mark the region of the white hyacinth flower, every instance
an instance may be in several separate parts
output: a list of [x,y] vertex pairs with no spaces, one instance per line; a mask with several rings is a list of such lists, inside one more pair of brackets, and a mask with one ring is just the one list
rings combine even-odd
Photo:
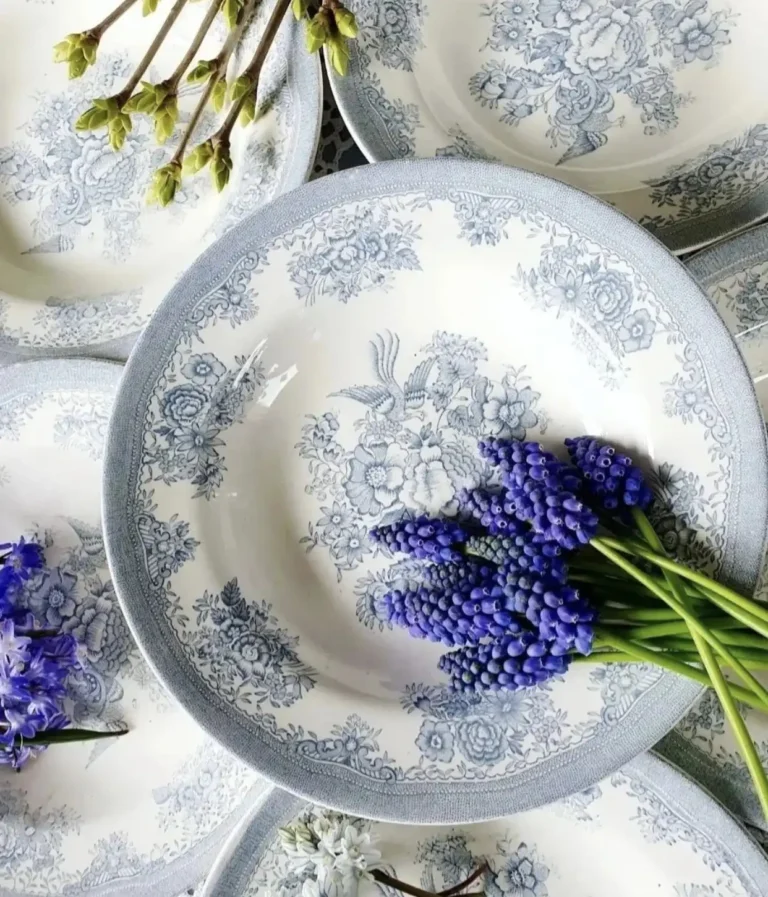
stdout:
[[347,825],[344,829],[334,867],[346,877],[360,877],[379,864],[381,853],[373,845],[373,839],[370,833],[357,830],[353,825]]

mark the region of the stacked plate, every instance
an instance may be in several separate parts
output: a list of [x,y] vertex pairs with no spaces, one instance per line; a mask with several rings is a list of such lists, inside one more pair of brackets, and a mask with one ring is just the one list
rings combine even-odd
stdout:
[[[163,162],[139,124],[120,155],[99,134],[71,132],[70,119],[125,76],[152,32],[137,8],[127,13],[121,38],[74,87],[49,64],[50,45],[78,25],[63,0],[6,0],[0,19],[7,42],[0,63],[9,102],[0,115],[0,363],[46,356],[0,369],[0,539],[34,536],[44,544],[51,572],[28,598],[36,613],[79,634],[86,668],[72,680],[68,703],[75,723],[130,731],[121,739],[55,746],[19,776],[0,771],[0,893],[14,895],[328,897],[282,848],[276,829],[323,805],[344,813],[351,827],[378,840],[387,872],[425,892],[448,892],[485,861],[480,887],[493,897],[758,896],[768,892],[768,863],[757,845],[695,779],[749,824],[768,828],[715,701],[694,684],[646,664],[582,666],[538,689],[474,695],[452,692],[435,665],[440,650],[391,627],[380,599],[418,579],[413,561],[392,564],[367,538],[370,527],[406,513],[451,514],[460,490],[479,482],[478,438],[525,438],[555,445],[576,431],[603,434],[645,457],[660,502],[658,523],[672,552],[751,592],[761,578],[768,512],[763,333],[768,310],[768,225],[692,256],[687,270],[670,254],[711,242],[768,214],[768,129],[756,71],[768,11],[758,2],[542,0],[349,0],[362,27],[346,79],[331,79],[345,121],[370,161],[388,160],[300,185],[312,170],[322,110],[319,63],[302,48],[300,27],[287,19],[262,87],[273,100],[254,127],[237,133],[235,180],[221,197],[194,180],[169,210],[144,208],[150,172]],[[205,11],[189,6],[158,67],[181,55]],[[88,0],[78,7],[85,24],[103,16],[102,4]],[[766,752],[768,725],[754,712],[748,723]],[[255,41],[273,4],[264,3],[248,41]],[[324,132],[338,134],[340,120],[326,111]],[[181,98],[182,119],[195,105],[192,89]],[[364,880],[360,894],[382,892]]]

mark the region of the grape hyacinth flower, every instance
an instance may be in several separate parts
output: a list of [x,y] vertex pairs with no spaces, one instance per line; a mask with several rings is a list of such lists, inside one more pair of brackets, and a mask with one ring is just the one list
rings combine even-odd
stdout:
[[646,483],[642,471],[637,467],[629,456],[620,453],[612,446],[589,436],[584,436],[564,441],[573,463],[583,472],[585,490],[591,497],[596,499],[604,511],[612,512],[622,507],[636,507],[644,511],[653,500],[653,493]]
[[468,535],[458,522],[448,519],[434,519],[423,516],[412,520],[406,518],[391,524],[374,528],[369,535],[375,543],[386,547],[392,553],[402,553],[420,559],[427,559],[437,562],[448,562],[461,560],[462,554],[453,547],[467,540]]
[[570,663],[569,655],[554,655],[549,644],[528,630],[497,637],[491,642],[459,648],[442,656],[439,662],[439,668],[450,677],[451,686],[457,691],[469,692],[506,689],[515,690],[543,683],[554,676],[564,674]]
[[63,704],[67,691],[66,685],[69,674],[81,666],[76,640],[71,634],[54,632],[41,628],[34,615],[23,603],[25,583],[45,569],[42,545],[21,538],[18,542],[0,545],[0,764],[19,769],[57,739],[72,741],[116,736],[124,732],[97,732],[71,729],[69,720],[63,712]]
[[550,577],[563,584],[567,578],[567,564],[562,555],[562,548],[555,542],[549,542],[529,531],[513,537],[471,536],[465,546],[466,555],[483,558],[499,567],[512,566],[521,572],[528,572]]
[[462,512],[472,517],[485,529],[492,535],[509,535],[522,534],[527,528],[516,518],[514,506],[507,500],[505,493],[480,488],[472,490],[461,490],[458,496],[459,504]]

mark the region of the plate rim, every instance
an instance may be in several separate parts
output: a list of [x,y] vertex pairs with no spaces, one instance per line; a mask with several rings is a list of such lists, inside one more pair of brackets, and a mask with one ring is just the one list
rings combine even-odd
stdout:
[[[727,851],[738,871],[746,873],[760,889],[756,893],[768,893],[768,858],[749,833],[720,801],[675,764],[650,751],[633,759],[621,770],[651,783],[657,795],[674,803],[679,816],[681,811],[702,822],[701,827]],[[201,897],[241,897],[260,860],[264,848],[272,838],[276,827],[288,822],[306,805],[305,801],[275,787],[252,806],[224,844],[205,883]]]
[[[0,403],[33,390],[37,387],[51,393],[61,390],[76,389],[115,397],[125,365],[121,362],[85,357],[28,359],[0,368]],[[133,897],[138,889],[151,888],[154,897],[176,897],[180,889],[186,889],[206,876],[216,858],[237,827],[237,808],[216,828],[198,841],[195,846],[172,863],[157,869],[150,865],[141,873],[125,878],[118,876],[86,890],[78,889],[71,892],[70,897]],[[4,887],[0,873],[0,893],[5,897],[22,897],[22,892]],[[8,778],[7,782],[20,788],[18,779]],[[249,804],[247,795],[243,802],[243,810]]]
[[[291,16],[286,18],[290,32],[290,53],[287,58],[286,83],[290,85],[291,98],[297,110],[297,125],[290,129],[288,140],[289,146],[284,172],[277,182],[272,196],[268,202],[296,188],[308,180],[312,173],[322,130],[324,98],[324,82],[319,54],[309,54],[304,46],[303,35],[298,23]],[[0,343],[0,365],[9,365],[26,360],[77,357],[87,352],[90,357],[124,364],[139,335],[148,324],[149,320],[140,330],[130,330],[115,337],[93,343],[83,342],[70,346],[24,346]],[[0,297],[12,303],[25,301],[4,292],[0,284]],[[314,105],[313,127],[304,128],[298,125],[305,118],[310,121]],[[165,296],[159,294],[154,302],[155,311]],[[187,269],[196,263],[198,256],[189,262]],[[256,206],[244,218],[261,208]]]
[[724,577],[750,585],[757,581],[768,525],[768,457],[765,430],[752,383],[725,326],[689,273],[656,239],[624,215],[586,193],[543,176],[493,163],[443,159],[422,159],[383,163],[342,172],[310,183],[263,208],[205,252],[165,299],[131,355],[115,402],[105,457],[102,503],[107,554],[116,591],[133,634],[153,670],[167,688],[213,737],[268,779],[311,800],[371,818],[408,822],[468,822],[507,814],[513,804],[517,811],[545,803],[589,786],[649,748],[674,726],[703,692],[701,686],[664,674],[656,685],[658,706],[638,725],[628,722],[599,746],[588,742],[550,765],[560,772],[543,784],[541,768],[511,779],[482,783],[410,783],[386,787],[345,770],[327,768],[321,763],[296,762],[262,732],[257,734],[236,713],[184,672],[187,664],[178,644],[166,643],[167,630],[153,618],[152,607],[133,550],[130,512],[134,499],[129,486],[140,463],[143,418],[146,402],[187,308],[204,296],[241,255],[321,209],[362,198],[368,199],[432,187],[446,193],[464,188],[496,195],[521,194],[555,206],[574,227],[581,223],[591,238],[608,240],[612,250],[633,261],[679,316],[696,318],[711,337],[699,350],[718,389],[718,403],[727,407],[738,383],[747,395],[733,419],[741,432],[744,455],[754,459],[749,465],[734,461],[741,487],[733,520],[739,562],[725,566]]
[[[717,241],[727,240],[768,218],[768,179],[749,194],[733,202],[705,212],[689,220],[674,222],[654,232],[655,236],[664,243],[671,252],[678,255],[701,251]],[[328,79],[334,99],[344,122],[352,137],[370,163],[415,157],[397,155],[386,135],[376,124],[374,107],[366,103],[360,85],[360,55],[354,41],[350,45],[350,56],[348,72],[344,77],[338,75],[331,64],[327,48],[323,49]],[[591,194],[609,203],[621,193]],[[643,188],[635,188],[627,193],[636,193]]]

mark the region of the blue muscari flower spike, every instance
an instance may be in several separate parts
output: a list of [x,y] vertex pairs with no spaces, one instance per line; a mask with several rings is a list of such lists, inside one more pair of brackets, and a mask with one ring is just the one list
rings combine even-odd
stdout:
[[629,456],[620,453],[612,446],[589,436],[584,436],[565,440],[565,445],[574,464],[582,471],[584,479],[584,490],[598,501],[604,511],[613,512],[625,507],[637,507],[642,510],[646,509],[653,501],[653,493],[646,483],[644,475]]
[[495,570],[492,566],[466,561],[454,564],[429,565],[425,568],[423,584],[412,590],[394,590],[384,596],[381,602],[389,622],[407,629],[412,636],[441,642],[449,646],[472,643],[490,634],[501,634],[513,622],[510,614],[502,614],[502,591],[495,582]]
[[570,656],[553,654],[549,644],[530,631],[524,630],[499,637],[490,642],[463,647],[442,656],[438,667],[449,676],[451,687],[459,692],[496,691],[501,689],[514,690],[539,684],[566,671],[570,663]]
[[466,543],[465,550],[467,555],[480,557],[495,564],[500,568],[508,566],[522,573],[528,572],[542,576],[549,576],[559,582],[565,582],[567,578],[567,564],[562,555],[562,550],[558,544],[546,542],[528,529],[523,533],[512,537],[472,536]]
[[468,535],[457,521],[445,518],[434,519],[426,516],[422,516],[412,520],[405,518],[394,523],[373,528],[370,533],[370,537],[374,542],[385,546],[389,551],[403,553],[419,559],[427,559],[438,563],[460,561],[463,556],[454,546],[467,541]]
[[460,512],[473,518],[491,535],[513,535],[525,533],[526,528],[517,518],[513,507],[507,500],[503,492],[479,488],[471,490],[463,489],[458,494]]
[[548,541],[557,543],[568,551],[588,543],[596,533],[598,521],[596,515],[578,499],[575,493],[581,486],[581,475],[578,470],[562,462],[539,443],[508,440],[494,440],[480,444],[481,454],[501,471],[502,482],[506,488],[504,509],[520,520],[531,524],[535,532]]

